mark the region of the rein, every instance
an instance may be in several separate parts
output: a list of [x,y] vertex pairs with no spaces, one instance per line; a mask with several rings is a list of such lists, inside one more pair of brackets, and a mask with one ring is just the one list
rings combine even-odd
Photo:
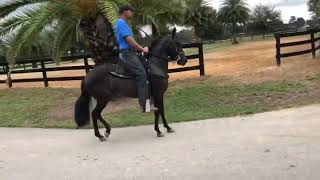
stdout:
[[155,54],[151,52],[147,53],[151,56],[158,58],[167,62],[168,58],[163,57]]
[[[175,58],[171,58],[170,56],[170,58],[177,62],[181,60],[181,55],[185,54],[184,53],[183,51],[181,52],[179,52],[179,51],[176,44],[175,43],[173,39],[171,39],[171,42],[173,45],[177,54]],[[147,59],[152,57],[157,58],[162,60],[166,63],[168,63],[169,56],[165,57],[159,55],[152,52],[149,52],[148,55],[149,55]],[[150,73],[150,75],[154,77],[154,78],[161,79],[168,79],[169,77],[169,75],[163,76]],[[156,68],[161,72],[162,70],[157,67]]]

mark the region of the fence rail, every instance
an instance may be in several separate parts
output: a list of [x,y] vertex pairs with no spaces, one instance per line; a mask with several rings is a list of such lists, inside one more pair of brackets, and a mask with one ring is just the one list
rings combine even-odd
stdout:
[[[275,33],[274,35],[276,39],[276,60],[278,65],[280,66],[282,62],[282,58],[283,58],[302,55],[311,53],[314,59],[316,56],[316,51],[320,49],[320,45],[318,42],[320,41],[320,37],[315,37],[315,34],[319,33],[320,29],[309,29],[311,30],[306,30],[298,32],[283,32]],[[310,44],[310,49],[286,53],[282,53],[281,48],[304,45],[306,44]],[[310,39],[299,41],[285,43],[281,43],[281,38],[292,37],[297,36],[301,36],[303,35],[310,35]]]
[[[71,61],[83,59],[84,65],[72,66],[48,67],[45,66],[48,64],[53,64],[54,62],[51,57],[47,57],[28,59],[19,59],[16,64],[40,63],[40,68],[25,69],[21,69],[13,70],[9,75],[9,68],[8,63],[0,62],[0,75],[7,75],[7,80],[0,80],[0,84],[3,83],[7,83],[9,87],[13,87],[13,83],[16,83],[43,82],[45,87],[48,87],[50,81],[64,81],[83,80],[84,76],[60,77],[48,77],[48,72],[63,71],[83,70],[87,73],[95,67],[89,64],[88,60],[93,56],[90,54],[77,54],[79,55],[66,56],[61,59],[64,61]],[[173,73],[198,70],[200,71],[200,76],[204,76],[205,74],[203,48],[203,43],[189,43],[191,44],[186,44],[182,47],[186,49],[191,48],[197,48],[199,53],[186,56],[189,60],[193,60],[198,59],[199,65],[188,67],[177,68],[173,69],[169,69],[169,73]],[[30,78],[16,79],[12,79],[11,74],[27,74],[29,73],[42,73],[42,78]]]

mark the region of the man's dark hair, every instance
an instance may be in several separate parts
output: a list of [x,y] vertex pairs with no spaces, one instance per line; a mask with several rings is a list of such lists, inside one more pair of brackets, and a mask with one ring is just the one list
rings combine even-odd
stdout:
[[120,7],[119,10],[119,14],[122,14],[126,11],[130,11],[134,12],[134,8],[132,6],[128,5],[124,5]]

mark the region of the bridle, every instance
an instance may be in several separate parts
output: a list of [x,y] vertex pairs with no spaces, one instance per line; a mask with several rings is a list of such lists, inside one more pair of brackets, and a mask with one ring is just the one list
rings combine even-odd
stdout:
[[181,59],[181,55],[185,55],[185,52],[183,51],[179,51],[176,45],[176,44],[172,38],[171,39],[172,43],[176,51],[177,55],[174,59],[176,61],[180,61]]
[[[181,59],[181,55],[182,55],[186,54],[182,51],[180,52],[178,49],[178,48],[175,43],[173,39],[171,37],[171,42],[173,45],[177,54],[178,55],[174,58],[173,59],[173,60],[178,61],[182,60]],[[163,57],[155,54],[151,52],[149,52],[149,56],[150,55],[152,56],[163,60],[166,61],[168,60],[168,57]]]

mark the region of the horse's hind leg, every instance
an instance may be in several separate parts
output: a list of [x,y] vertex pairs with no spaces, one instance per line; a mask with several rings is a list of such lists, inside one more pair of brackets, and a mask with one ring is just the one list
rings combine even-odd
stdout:
[[[93,111],[92,112],[92,118],[94,129],[95,136],[98,137],[101,142],[106,141],[106,138],[100,134],[98,124],[98,119],[106,126],[107,132],[109,131],[110,133],[111,129],[110,126],[107,122],[102,119],[101,113],[106,106],[108,101],[104,101],[98,100],[97,104]],[[101,121],[103,120],[104,122]]]
[[109,101],[100,102],[104,105],[100,106],[102,107],[100,110],[99,116],[98,118],[103,125],[105,126],[106,130],[105,137],[108,138],[111,132],[111,126],[106,122],[108,121],[104,120],[101,114],[102,114],[103,108],[104,110],[106,106],[108,102]]
[[104,120],[102,116],[101,117],[101,113],[99,117],[100,118],[98,118],[102,124],[106,127],[105,137],[107,138],[110,136],[111,130],[111,126],[106,122],[108,121]]

